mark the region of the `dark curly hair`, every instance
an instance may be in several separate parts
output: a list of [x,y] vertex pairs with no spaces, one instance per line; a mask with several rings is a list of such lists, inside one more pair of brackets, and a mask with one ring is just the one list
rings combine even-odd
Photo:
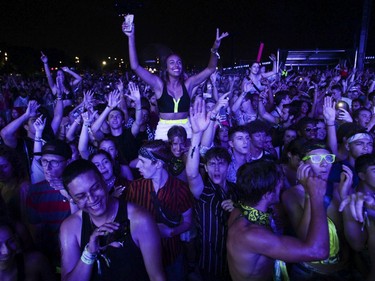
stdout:
[[282,169],[273,161],[261,159],[243,165],[238,169],[237,174],[237,183],[236,194],[242,202],[254,205],[258,203],[266,193],[270,192],[270,193],[274,192],[277,184],[282,180],[283,176]]

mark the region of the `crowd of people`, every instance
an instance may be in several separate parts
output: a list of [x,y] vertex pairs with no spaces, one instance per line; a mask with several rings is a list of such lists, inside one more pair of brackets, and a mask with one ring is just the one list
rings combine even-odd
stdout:
[[152,74],[139,64],[135,42],[135,28],[124,23],[122,27],[127,38],[131,69],[125,72],[99,73],[79,72],[64,66],[52,74],[47,54],[42,53],[43,75],[24,77],[20,75],[4,74],[0,76],[0,280],[136,280],[198,280],[211,281],[276,280],[375,280],[375,156],[373,152],[373,139],[375,135],[375,71],[369,68],[362,71],[347,67],[344,62],[324,69],[291,67],[284,71],[272,55],[272,70],[257,61],[249,67],[228,73],[217,68],[220,46],[230,34],[217,29],[214,44],[207,54],[209,60],[206,68],[186,73],[181,56],[170,53],[158,74]]

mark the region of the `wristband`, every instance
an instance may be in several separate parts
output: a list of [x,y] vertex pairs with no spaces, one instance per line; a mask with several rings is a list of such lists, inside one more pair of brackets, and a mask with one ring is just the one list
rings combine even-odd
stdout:
[[39,137],[35,137],[34,140],[34,142],[40,142],[44,144],[46,143],[46,141]]
[[82,262],[88,265],[92,265],[96,260],[97,256],[97,254],[93,254],[88,251],[88,243],[85,247],[83,253],[82,251],[81,260]]
[[113,106],[107,105],[108,108],[112,110],[114,107]]
[[218,52],[218,49],[211,48],[211,50],[210,50],[212,54],[214,54],[219,60],[220,58],[220,56]]
[[335,126],[335,124],[326,124],[326,126]]
[[134,109],[137,111],[141,111],[143,109],[141,108],[137,109],[139,108]]

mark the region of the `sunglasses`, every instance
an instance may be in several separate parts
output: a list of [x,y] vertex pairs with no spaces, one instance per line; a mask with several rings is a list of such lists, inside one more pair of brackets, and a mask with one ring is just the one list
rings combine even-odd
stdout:
[[319,129],[316,127],[312,127],[314,128],[305,128],[304,130],[307,132],[313,131],[317,131]]
[[327,163],[331,164],[334,163],[336,155],[332,154],[321,154],[317,155],[309,155],[302,158],[303,161],[309,160],[310,159],[313,164],[320,164],[323,160],[323,158],[326,162]]

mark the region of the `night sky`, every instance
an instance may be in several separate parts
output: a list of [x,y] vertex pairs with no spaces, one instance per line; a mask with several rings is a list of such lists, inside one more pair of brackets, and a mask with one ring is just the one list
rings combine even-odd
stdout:
[[[274,1],[238,0],[206,1],[202,0],[179,1],[175,0],[112,1],[108,0],[65,0],[61,1],[49,0],[14,0],[0,2],[0,42],[12,46],[26,46],[41,50],[49,48],[61,49],[73,56],[89,56],[99,61],[109,56],[121,57],[127,59],[127,39],[121,30],[122,17],[117,14],[122,11],[135,13],[137,47],[140,52],[152,44],[162,44],[181,55],[187,63],[206,62],[209,56],[209,51],[215,37],[215,28],[230,32],[230,37],[224,40],[220,51],[223,63],[255,58],[261,40],[265,44],[264,57],[279,49],[299,49],[354,48],[358,42],[360,30],[362,10],[362,0],[317,0],[313,1],[281,0]],[[375,55],[375,17],[373,4],[367,50],[367,54]],[[119,4],[116,9],[115,3]]]

